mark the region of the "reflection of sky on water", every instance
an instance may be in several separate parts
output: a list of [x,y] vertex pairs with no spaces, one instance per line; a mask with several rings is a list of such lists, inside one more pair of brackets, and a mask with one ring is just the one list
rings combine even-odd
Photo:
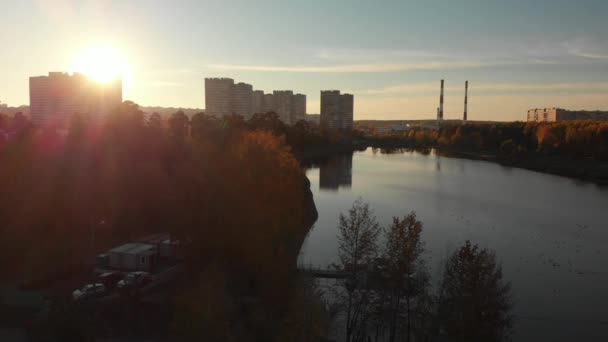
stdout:
[[608,244],[608,189],[575,180],[520,169],[504,167],[493,163],[412,153],[396,154],[374,154],[369,150],[354,154],[351,171],[348,161],[340,160],[331,162],[330,178],[334,184],[343,170],[349,169],[351,188],[337,191],[335,185],[329,192],[319,182],[325,183],[326,170],[311,169],[307,172],[320,216],[303,247],[300,262],[322,265],[335,261],[338,213],[347,211],[358,196],[370,203],[381,223],[387,225],[393,215],[404,215],[413,210],[424,223],[425,230],[423,235],[429,252],[427,258],[433,274],[439,274],[442,259],[467,239],[494,250],[503,265],[505,278],[511,281],[516,305],[514,312],[520,318],[515,340],[569,340],[575,338],[590,340],[601,339],[608,340],[608,271],[608,249],[602,248]]

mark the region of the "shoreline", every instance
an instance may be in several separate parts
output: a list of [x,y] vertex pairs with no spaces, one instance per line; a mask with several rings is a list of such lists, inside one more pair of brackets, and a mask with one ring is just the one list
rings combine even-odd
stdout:
[[[608,186],[608,162],[597,161],[589,158],[574,158],[562,156],[548,155],[535,155],[516,158],[505,158],[492,153],[482,152],[478,153],[447,148],[429,147],[435,150],[437,154],[442,154],[447,157],[486,161],[505,166],[519,168],[542,173],[555,175],[590,182],[602,186]],[[343,144],[321,147],[292,151],[297,160],[306,165],[317,159],[341,153],[351,153],[359,151],[364,151],[368,148],[383,148],[372,144],[356,144],[350,145]],[[415,150],[421,150],[422,148],[395,145],[383,147],[387,149],[396,149],[401,148]]]

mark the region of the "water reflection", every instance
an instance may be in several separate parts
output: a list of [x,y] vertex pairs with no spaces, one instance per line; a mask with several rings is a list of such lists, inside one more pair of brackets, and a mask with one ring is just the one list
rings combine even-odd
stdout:
[[[438,285],[443,269],[443,261],[467,239],[496,252],[500,259],[505,278],[511,282],[515,305],[514,310],[515,321],[514,341],[527,341],[608,340],[605,319],[608,315],[608,275],[605,271],[608,258],[608,230],[604,229],[608,217],[605,209],[608,204],[608,188],[560,177],[482,161],[453,158],[441,154],[440,162],[436,153],[390,153],[386,151],[370,149],[353,155],[351,172],[356,179],[351,188],[337,192],[325,191],[320,185],[322,176],[316,166],[307,171],[319,215],[317,223],[307,238],[301,253],[300,263],[322,266],[337,262],[338,213],[347,211],[355,199],[362,197],[371,204],[381,225],[388,225],[392,216],[412,210],[416,211],[427,228],[423,234],[428,253],[429,265],[434,284]],[[439,162],[441,170],[436,169]]]
[[352,165],[353,153],[340,154],[331,156],[320,165],[319,178],[319,185],[320,189],[327,190],[336,191],[341,187],[350,188],[352,184]]

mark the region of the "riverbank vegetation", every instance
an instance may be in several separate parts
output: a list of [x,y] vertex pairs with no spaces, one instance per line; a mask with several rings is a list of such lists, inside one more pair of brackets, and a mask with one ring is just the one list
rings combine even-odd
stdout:
[[510,285],[502,277],[502,270],[493,253],[467,241],[449,256],[444,265],[442,278],[433,285],[425,258],[425,248],[422,239],[423,224],[413,212],[401,217],[394,217],[389,227],[381,228],[368,204],[358,199],[346,215],[340,214],[338,262],[334,267],[346,277],[338,282],[333,297],[340,312],[345,341],[433,341],[438,340],[461,341],[502,341],[509,339],[512,329]]
[[608,122],[586,120],[582,121],[567,121],[548,123],[523,122],[497,123],[446,124],[439,131],[421,127],[413,127],[408,130],[380,135],[366,136],[363,140],[364,145],[390,151],[398,148],[425,149],[435,148],[440,153],[468,158],[481,159],[533,170],[589,180],[601,183],[608,183]]

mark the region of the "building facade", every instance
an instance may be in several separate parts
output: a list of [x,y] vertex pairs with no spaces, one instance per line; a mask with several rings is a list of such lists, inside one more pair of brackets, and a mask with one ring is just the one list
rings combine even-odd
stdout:
[[233,98],[232,94],[234,85],[234,80],[229,78],[205,78],[205,111],[207,115],[221,117],[232,114],[233,106],[232,104]]
[[532,122],[551,122],[573,120],[608,120],[608,112],[602,111],[574,111],[558,108],[538,108],[528,110],[527,115],[527,121]]
[[301,120],[306,120],[306,95],[302,94],[294,94],[292,100],[292,110],[291,123],[294,124]]
[[76,114],[89,114],[93,120],[98,120],[122,104],[122,83],[120,79],[105,83],[96,82],[79,73],[70,74],[63,72],[51,72],[46,76],[29,77],[30,105],[30,114],[32,121],[35,125],[46,125],[65,126],[70,116]]
[[332,90],[328,91],[321,91],[321,102],[320,125],[328,129],[348,131],[352,130],[353,124],[354,98],[352,94],[340,94],[340,90]]
[[293,124],[292,121],[293,95],[293,91],[289,90],[284,90],[278,91],[273,91],[274,107],[274,111],[278,116],[281,121],[287,125]]
[[262,90],[256,90],[254,91],[253,92],[253,114],[259,113],[263,113],[264,93]]
[[275,112],[284,123],[288,125],[295,124],[298,120],[302,120],[306,118],[306,95],[302,94],[295,94],[290,90],[285,90],[275,91],[271,94],[266,94],[261,90],[254,90],[252,85],[244,83],[234,83],[234,80],[229,78],[205,78],[205,111],[207,114],[219,117],[234,114],[242,116],[246,120],[250,119],[255,113],[260,113]]
[[238,83],[233,86],[232,93],[232,114],[240,115],[246,120],[250,119],[254,113],[253,108],[253,89],[252,85],[244,83]]

